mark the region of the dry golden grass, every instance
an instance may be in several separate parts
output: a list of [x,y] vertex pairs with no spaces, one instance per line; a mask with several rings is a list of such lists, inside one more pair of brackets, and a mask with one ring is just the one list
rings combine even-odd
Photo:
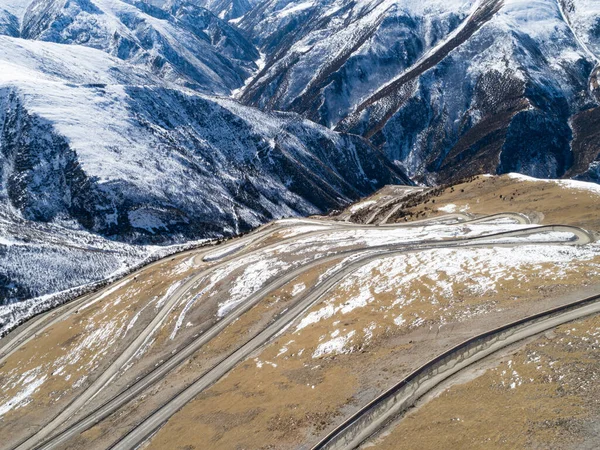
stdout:
[[598,380],[600,376],[600,316],[596,315],[585,320],[558,327],[554,332],[525,345],[513,354],[506,356],[474,379],[463,384],[455,385],[405,416],[387,433],[367,448],[386,449],[434,449],[493,448],[504,449],[527,448],[592,448],[596,442],[600,409]]
[[[574,265],[558,277],[540,275],[551,273],[552,265],[521,268],[522,284],[508,277],[499,281],[496,294],[479,295],[469,283],[455,283],[449,295],[441,295],[434,279],[418,278],[391,289],[385,289],[387,274],[376,268],[353,283],[341,285],[326,297],[323,303],[313,308],[313,313],[326,305],[340,308],[351,299],[356,298],[366,281],[374,298],[368,305],[323,319],[297,331],[294,326],[251,359],[234,368],[230,373],[175,414],[151,441],[149,448],[207,448],[216,449],[247,448],[296,448],[300,443],[314,442],[351,410],[355,410],[430,357],[478,330],[482,331],[505,323],[508,317],[517,317],[545,309],[553,305],[547,295],[557,296],[582,284],[588,275],[588,262]],[[333,352],[314,359],[313,354],[322,342],[356,331],[339,353]],[[467,267],[473,277],[486,276],[486,268]],[[411,302],[393,306],[396,299],[412,297]],[[393,322],[400,312],[406,322],[398,326]],[[241,321],[238,331],[231,327],[232,334],[243,333],[246,325]],[[422,320],[421,326],[412,325],[416,317]],[[413,339],[423,339],[427,341],[413,344]],[[599,256],[592,264],[600,264]],[[451,282],[453,277],[446,275],[447,281]]]
[[206,353],[224,354],[232,351],[244,341],[253,336],[256,332],[264,327],[273,317],[289,307],[296,296],[292,296],[292,292],[295,286],[301,284],[309,287],[314,285],[322,273],[332,267],[340,261],[335,260],[318,266],[308,271],[297,277],[280,289],[273,292],[250,310],[229,326],[206,346]]
[[141,398],[137,399],[118,412],[86,432],[71,444],[70,448],[88,448],[92,446],[98,448],[106,448],[111,444],[117,435],[114,430],[120,430],[124,432],[138,420],[142,419],[147,412],[157,407],[163,402],[168,400],[182,386],[187,385],[209,369],[220,360],[240,346],[266,326],[275,316],[291,306],[293,302],[298,296],[292,296],[293,287],[303,282],[307,286],[314,284],[321,273],[338,262],[337,260],[329,262],[311,270],[294,279],[283,287],[275,291],[240,317],[194,355],[189,361],[178,368]]
[[475,180],[448,188],[442,193],[426,203],[420,204],[407,210],[411,214],[413,219],[420,219],[445,214],[437,208],[450,204],[455,204],[458,212],[468,206],[468,212],[487,215],[502,212],[518,212],[528,214],[534,214],[541,213],[541,222],[545,224],[556,224],[573,225],[592,230],[600,230],[600,216],[597,205],[600,200],[600,196],[589,191],[566,188],[552,181],[525,181],[512,178],[507,175],[489,177],[480,176]]

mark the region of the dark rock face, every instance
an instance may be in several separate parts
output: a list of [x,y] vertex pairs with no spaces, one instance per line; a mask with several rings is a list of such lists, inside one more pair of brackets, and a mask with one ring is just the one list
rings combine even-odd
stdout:
[[600,154],[600,108],[596,107],[584,111],[576,115],[572,119],[572,127],[573,131],[572,150],[574,160],[572,165],[564,176],[571,177],[579,173],[581,179],[589,179],[589,181],[598,181],[598,177],[591,175],[596,172],[597,161]]
[[5,186],[8,203],[22,213],[23,218],[33,221],[49,222],[65,214],[76,218],[84,226],[91,229],[95,227],[94,218],[95,211],[102,208],[106,201],[96,190],[91,181],[79,166],[76,153],[71,149],[63,137],[53,132],[51,124],[44,119],[30,115],[23,107],[14,91],[5,92],[6,100],[4,106],[10,108],[10,113],[5,115],[0,137],[2,144],[2,174],[6,182]]
[[[239,26],[255,39],[255,43],[268,55],[266,66],[245,89],[241,98],[247,104],[272,109],[295,111],[319,123],[333,127],[375,88],[388,82],[415,62],[427,49],[456,28],[465,16],[461,11],[437,11],[421,17],[409,15],[401,5],[376,1],[368,5],[345,2],[332,14],[334,6],[326,2],[316,4],[295,14],[285,14],[277,9],[282,6],[275,1],[263,3],[242,18]],[[274,28],[269,22],[275,22]]]
[[3,35],[15,37],[20,37],[20,29],[19,21],[16,16],[5,10],[0,10],[0,35]]

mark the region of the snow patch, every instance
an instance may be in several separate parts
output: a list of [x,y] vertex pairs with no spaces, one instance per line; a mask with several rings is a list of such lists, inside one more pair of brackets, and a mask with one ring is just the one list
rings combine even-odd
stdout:
[[294,285],[292,290],[291,295],[294,296],[305,290],[306,286],[304,283],[299,283]]
[[365,208],[377,203],[377,201],[375,200],[368,200],[370,201],[366,201],[359,203],[358,203],[349,208],[349,209],[351,213],[355,213]]
[[27,373],[23,374],[24,379],[22,383],[26,386],[9,400],[0,406],[0,417],[4,415],[11,410],[24,406],[30,401],[29,398],[44,382],[47,378],[47,374],[37,378],[36,373],[30,374]]
[[347,345],[356,333],[354,330],[342,336],[338,336],[330,340],[320,344],[316,349],[312,355],[312,358],[319,358],[327,355],[336,354],[340,354],[349,353],[352,351],[352,347],[348,348]]

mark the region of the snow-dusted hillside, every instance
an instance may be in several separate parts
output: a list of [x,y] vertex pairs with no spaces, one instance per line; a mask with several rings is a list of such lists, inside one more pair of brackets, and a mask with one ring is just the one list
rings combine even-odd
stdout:
[[251,1],[245,0],[203,0],[198,2],[203,7],[209,10],[222,19],[229,20],[239,18],[252,9]]
[[466,18],[473,3],[467,0],[417,2],[410,0],[363,1],[283,2],[273,0],[263,2],[240,20],[239,25],[268,56],[265,68],[244,91],[242,99],[250,104],[277,109],[289,109],[308,114],[311,118],[332,127],[366,96],[414,63],[425,51],[434,46]]
[[574,32],[580,41],[582,46],[585,46],[589,52],[593,53],[596,58],[600,57],[600,2],[593,0],[560,0],[563,14],[566,20],[571,26]]
[[413,0],[305,2],[300,0],[289,2],[266,0],[240,19],[239,25],[267,55],[265,68],[247,84],[240,97],[245,102],[262,108],[294,111],[325,125],[365,136],[417,179],[434,183],[482,172],[499,173],[518,171],[539,177],[594,176],[594,161],[600,153],[597,132],[599,123],[597,70],[600,14],[598,2],[586,0],[462,0],[417,2]]
[[0,309],[0,334],[33,315],[96,288],[105,283],[119,278],[146,263],[173,253],[202,244],[201,241],[169,246],[136,245],[110,240],[85,230],[75,222],[67,220],[59,220],[49,223],[24,220],[2,205],[0,209],[0,298],[2,302]]
[[9,0],[7,5],[0,5],[0,33],[32,40],[39,40],[67,44],[75,44],[99,49],[119,58],[142,66],[164,79],[192,87],[203,92],[225,94],[243,85],[244,81],[256,68],[255,62],[259,57],[257,50],[238,31],[193,0],[157,1],[153,0]]
[[[0,205],[18,217],[36,222],[71,222],[88,231],[130,243],[169,243],[238,233],[277,217],[317,213],[342,205],[388,183],[409,181],[361,137],[342,135],[290,114],[266,114],[224,98],[209,97],[168,83],[135,64],[126,63],[99,50],[75,45],[67,45],[0,36],[0,166],[2,175]],[[115,268],[116,261],[103,269],[84,271],[86,276],[71,278],[62,288],[99,278]],[[28,292],[39,294],[38,279],[3,296],[3,300],[26,298]],[[19,252],[23,264],[43,272],[46,258]],[[6,259],[4,285],[14,284],[7,270],[15,264]],[[136,258],[146,255],[145,249],[137,249]],[[97,261],[102,268],[108,263]]]
[[[168,244],[241,232],[277,217],[318,213],[342,206],[388,183],[411,184],[411,179],[432,184],[478,173],[520,172],[540,177],[573,177],[600,181],[599,5],[593,0],[358,0],[3,0],[0,5],[0,211],[12,219],[67,227],[57,234],[68,236],[72,229],[131,245]],[[96,262],[107,270],[84,269],[86,275],[55,288],[66,288],[105,277],[117,263]],[[2,299],[19,299],[48,292],[17,282]],[[136,247],[135,260],[148,255],[147,249]]]

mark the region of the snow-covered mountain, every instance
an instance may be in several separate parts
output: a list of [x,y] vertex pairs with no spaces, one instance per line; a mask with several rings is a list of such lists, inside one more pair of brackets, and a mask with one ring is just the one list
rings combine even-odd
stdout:
[[592,175],[600,149],[598,143],[598,98],[596,75],[600,37],[600,2],[587,0],[460,0],[419,2],[412,0],[319,1],[263,2],[243,17],[238,24],[267,56],[265,68],[245,87],[240,97],[245,103],[262,108],[293,111],[332,128],[363,135],[417,179],[432,183],[477,173],[518,171],[541,177]]
[[[435,184],[482,172],[520,172],[540,177],[575,177],[600,181],[600,68],[600,2],[593,0],[173,0],[3,0],[0,4],[0,210],[4,224],[0,252],[19,239],[19,227],[34,230],[41,226],[61,243],[89,235],[95,249],[110,248],[108,260],[95,251],[88,268],[48,289],[0,267],[0,283],[4,302],[42,295],[105,277],[121,264],[134,264],[152,253],[150,244],[169,244],[242,232],[276,217],[317,213],[339,207],[386,184],[420,182]],[[55,248],[35,239],[37,256],[20,244],[11,248],[11,258],[22,258],[22,266],[41,270]]]
[[193,0],[154,1],[124,0],[8,0],[8,4],[0,7],[0,33],[29,40],[38,40],[96,48],[126,61],[143,66],[163,79],[185,85],[206,93],[229,94],[231,90],[242,86],[246,78],[256,69],[257,51],[238,31]]
[[239,18],[252,9],[251,1],[245,0],[200,0],[198,4],[212,12],[220,18],[225,20],[229,20]]
[[[130,243],[174,243],[190,239],[214,237],[242,232],[277,217],[317,213],[341,206],[388,183],[409,182],[403,174],[365,140],[357,136],[340,134],[291,114],[264,113],[229,99],[208,96],[169,82],[148,71],[143,65],[125,62],[102,51],[87,47],[0,36],[0,166],[1,170],[0,205],[7,215],[34,222],[68,224],[76,229]],[[26,293],[45,294],[31,286],[12,287],[16,294],[3,300],[22,298]],[[41,272],[48,259],[30,255],[26,265]],[[5,271],[5,285],[16,284]],[[19,240],[19,232],[7,238]]]

